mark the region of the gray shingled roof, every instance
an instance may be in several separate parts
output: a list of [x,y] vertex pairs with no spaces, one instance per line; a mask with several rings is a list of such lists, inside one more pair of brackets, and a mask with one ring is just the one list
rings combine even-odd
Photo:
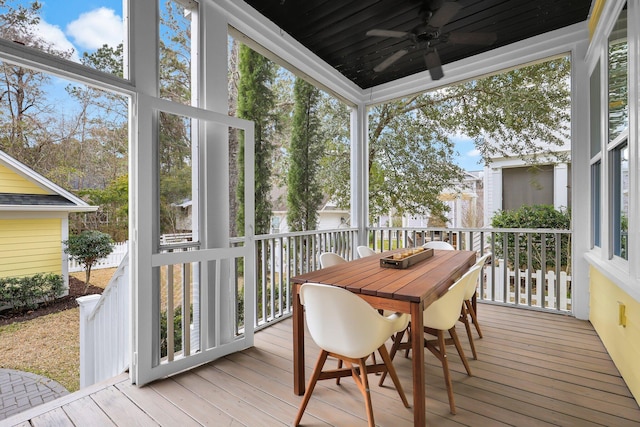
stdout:
[[32,206],[76,206],[73,202],[60,195],[46,195],[24,194],[0,193],[0,205],[9,205]]

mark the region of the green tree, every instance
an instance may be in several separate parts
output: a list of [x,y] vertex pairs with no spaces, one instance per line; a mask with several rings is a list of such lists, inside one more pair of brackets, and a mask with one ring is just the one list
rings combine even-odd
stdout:
[[108,234],[93,230],[88,230],[76,235],[71,235],[68,240],[62,241],[65,246],[64,251],[85,267],[85,293],[88,288],[90,281],[91,270],[98,260],[107,256],[113,251],[113,246],[114,242]]
[[319,97],[319,90],[310,84],[297,77],[294,87],[294,93],[295,105],[293,119],[293,126],[289,151],[289,159],[287,197],[287,223],[291,231],[297,231],[314,230],[317,225],[318,209],[322,199],[322,193],[318,179],[317,170],[319,166],[319,160],[323,153],[323,146],[321,136],[319,132],[319,118],[317,113]]
[[[237,111],[238,117],[253,121],[255,125],[255,193],[255,234],[262,234],[267,233],[269,229],[272,209],[270,199],[273,144],[271,138],[275,131],[275,125],[273,119],[274,96],[271,90],[271,85],[275,77],[275,66],[271,61],[244,45],[240,45],[239,68],[240,77],[238,89],[238,106]],[[239,170],[237,197],[238,201],[238,235],[244,235],[245,212],[244,207],[244,189],[245,185],[244,164],[245,155],[244,134],[241,134],[240,139],[238,158]]]
[[[192,189],[193,185],[192,174],[192,121],[182,116],[161,112],[159,116],[160,126],[158,151],[160,199],[160,233],[177,233],[177,223],[178,205],[193,198]],[[160,97],[188,105],[192,103],[191,66],[191,16],[180,2],[172,1],[165,1],[160,20]]]
[[[570,62],[566,57],[488,77],[374,106],[369,110],[369,187],[371,219],[390,212],[400,214],[421,215],[427,212],[432,216],[443,217],[447,207],[437,198],[443,189],[457,185],[461,182],[462,172],[453,162],[455,147],[449,135],[462,134],[472,137],[485,162],[496,156],[522,157],[532,164],[567,161],[558,149],[568,138],[570,92],[569,88]],[[350,195],[349,188],[350,166],[348,161],[349,146],[344,143],[333,143],[323,164],[323,175],[333,177],[329,183],[332,195],[341,207],[348,206]]]
[[[68,136],[73,137],[74,149],[72,154],[59,166],[63,168],[58,182],[66,182],[64,187],[77,189],[92,188],[104,188],[117,178],[127,173],[128,133],[128,98],[95,88],[70,84],[66,88],[67,93],[77,101],[78,111],[73,120],[69,120]],[[82,64],[101,71],[123,77],[123,44],[114,47],[104,45],[92,53],[85,52],[81,58]],[[72,170],[74,181],[68,182],[63,181],[66,170]],[[51,174],[60,172],[55,168]]]
[[[49,104],[42,88],[50,81],[48,74],[0,61],[0,81],[2,88],[0,92],[0,149],[34,169],[45,175],[52,162],[48,149],[62,138],[52,133],[52,123],[59,123],[59,115],[53,105]],[[37,25],[40,21],[40,3],[35,1],[23,5],[5,0],[0,0],[0,38],[14,41],[68,59],[74,52],[55,50],[51,44],[39,36]]]
[[70,224],[74,233],[79,233],[83,230],[94,229],[109,234],[117,241],[121,242],[128,238],[128,175],[122,175],[111,182],[103,189],[87,189],[79,191],[79,195],[87,200],[90,205],[100,206],[98,211],[89,213],[80,213],[72,214]]

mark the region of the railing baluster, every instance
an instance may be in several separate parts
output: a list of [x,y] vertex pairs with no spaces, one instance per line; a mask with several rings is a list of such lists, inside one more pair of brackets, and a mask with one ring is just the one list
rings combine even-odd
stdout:
[[167,343],[167,361],[174,361],[174,325],[173,321],[174,315],[174,310],[173,273],[173,265],[166,266],[167,272],[166,276],[167,294],[167,300],[166,302],[167,306],[166,313],[167,335],[166,341]]
[[554,233],[555,243],[555,268],[556,276],[555,299],[555,310],[561,310],[562,308],[560,304],[561,298],[560,300],[561,285],[560,281],[561,277],[561,235],[557,233]]
[[532,280],[532,272],[533,268],[532,257],[532,240],[533,236],[532,233],[527,233],[527,274],[526,278],[527,288],[527,305],[530,306],[532,305],[532,291],[533,287]]
[[182,303],[182,343],[183,355],[187,356],[191,354],[190,347],[190,322],[191,324],[190,305],[191,296],[190,289],[190,263],[182,263],[182,288],[183,292]]
[[540,236],[541,240],[541,245],[540,243],[541,251],[541,263],[540,261],[542,275],[543,279],[543,285],[541,293],[541,300],[539,303],[542,308],[548,307],[546,303],[547,299],[548,283],[546,279],[547,275],[547,271],[546,252],[547,244],[546,233],[542,232]]

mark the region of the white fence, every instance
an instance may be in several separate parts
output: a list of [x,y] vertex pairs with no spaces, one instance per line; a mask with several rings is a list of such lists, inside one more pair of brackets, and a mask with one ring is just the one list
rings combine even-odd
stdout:
[[80,389],[107,379],[127,370],[129,366],[130,348],[130,287],[128,277],[128,256],[125,256],[102,294],[84,296],[77,299],[80,307]]
[[[484,288],[481,292],[482,299],[510,304],[544,308],[551,308],[562,311],[571,311],[571,287],[572,277],[562,270],[559,276],[553,270],[547,271],[543,278],[542,270],[534,270],[530,275],[528,270],[519,270],[516,278],[516,271],[509,268],[505,271],[505,264],[503,260],[498,259],[495,266],[485,266],[485,281]],[[492,277],[495,271],[495,283]],[[515,286],[517,280],[521,286]],[[559,290],[555,287],[559,282]],[[505,285],[505,275],[508,280]],[[555,302],[559,298],[559,305]],[[508,293],[508,298],[504,296]]]
[[[92,270],[98,269],[118,267],[128,252],[128,241],[116,243],[112,253],[106,257],[99,260],[92,268]],[[73,258],[69,257],[68,266],[68,272],[77,272],[84,271],[84,267]]]

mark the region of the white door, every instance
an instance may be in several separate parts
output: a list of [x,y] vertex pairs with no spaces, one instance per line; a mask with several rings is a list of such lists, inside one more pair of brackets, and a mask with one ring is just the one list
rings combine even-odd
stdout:
[[[141,95],[134,102],[133,110],[138,116],[137,147],[132,150],[131,187],[130,194],[133,223],[131,269],[133,296],[132,312],[133,326],[131,379],[139,385],[180,372],[253,345],[253,306],[242,301],[253,301],[255,296],[253,235],[254,201],[254,128],[251,122],[164,100]],[[231,128],[244,133],[245,219],[243,237],[233,238],[229,234],[228,135]],[[174,200],[161,206],[160,197],[171,197],[171,185],[180,187],[184,197],[184,185],[176,185],[177,181],[191,179],[190,200]],[[172,150],[184,149],[185,145],[192,145],[183,165],[168,165]],[[163,233],[169,224],[183,228],[191,221],[191,232],[168,235]],[[166,130],[173,122],[189,136],[177,137]],[[182,139],[183,146],[175,148],[176,140]],[[191,177],[183,175],[185,170],[191,171]]]

